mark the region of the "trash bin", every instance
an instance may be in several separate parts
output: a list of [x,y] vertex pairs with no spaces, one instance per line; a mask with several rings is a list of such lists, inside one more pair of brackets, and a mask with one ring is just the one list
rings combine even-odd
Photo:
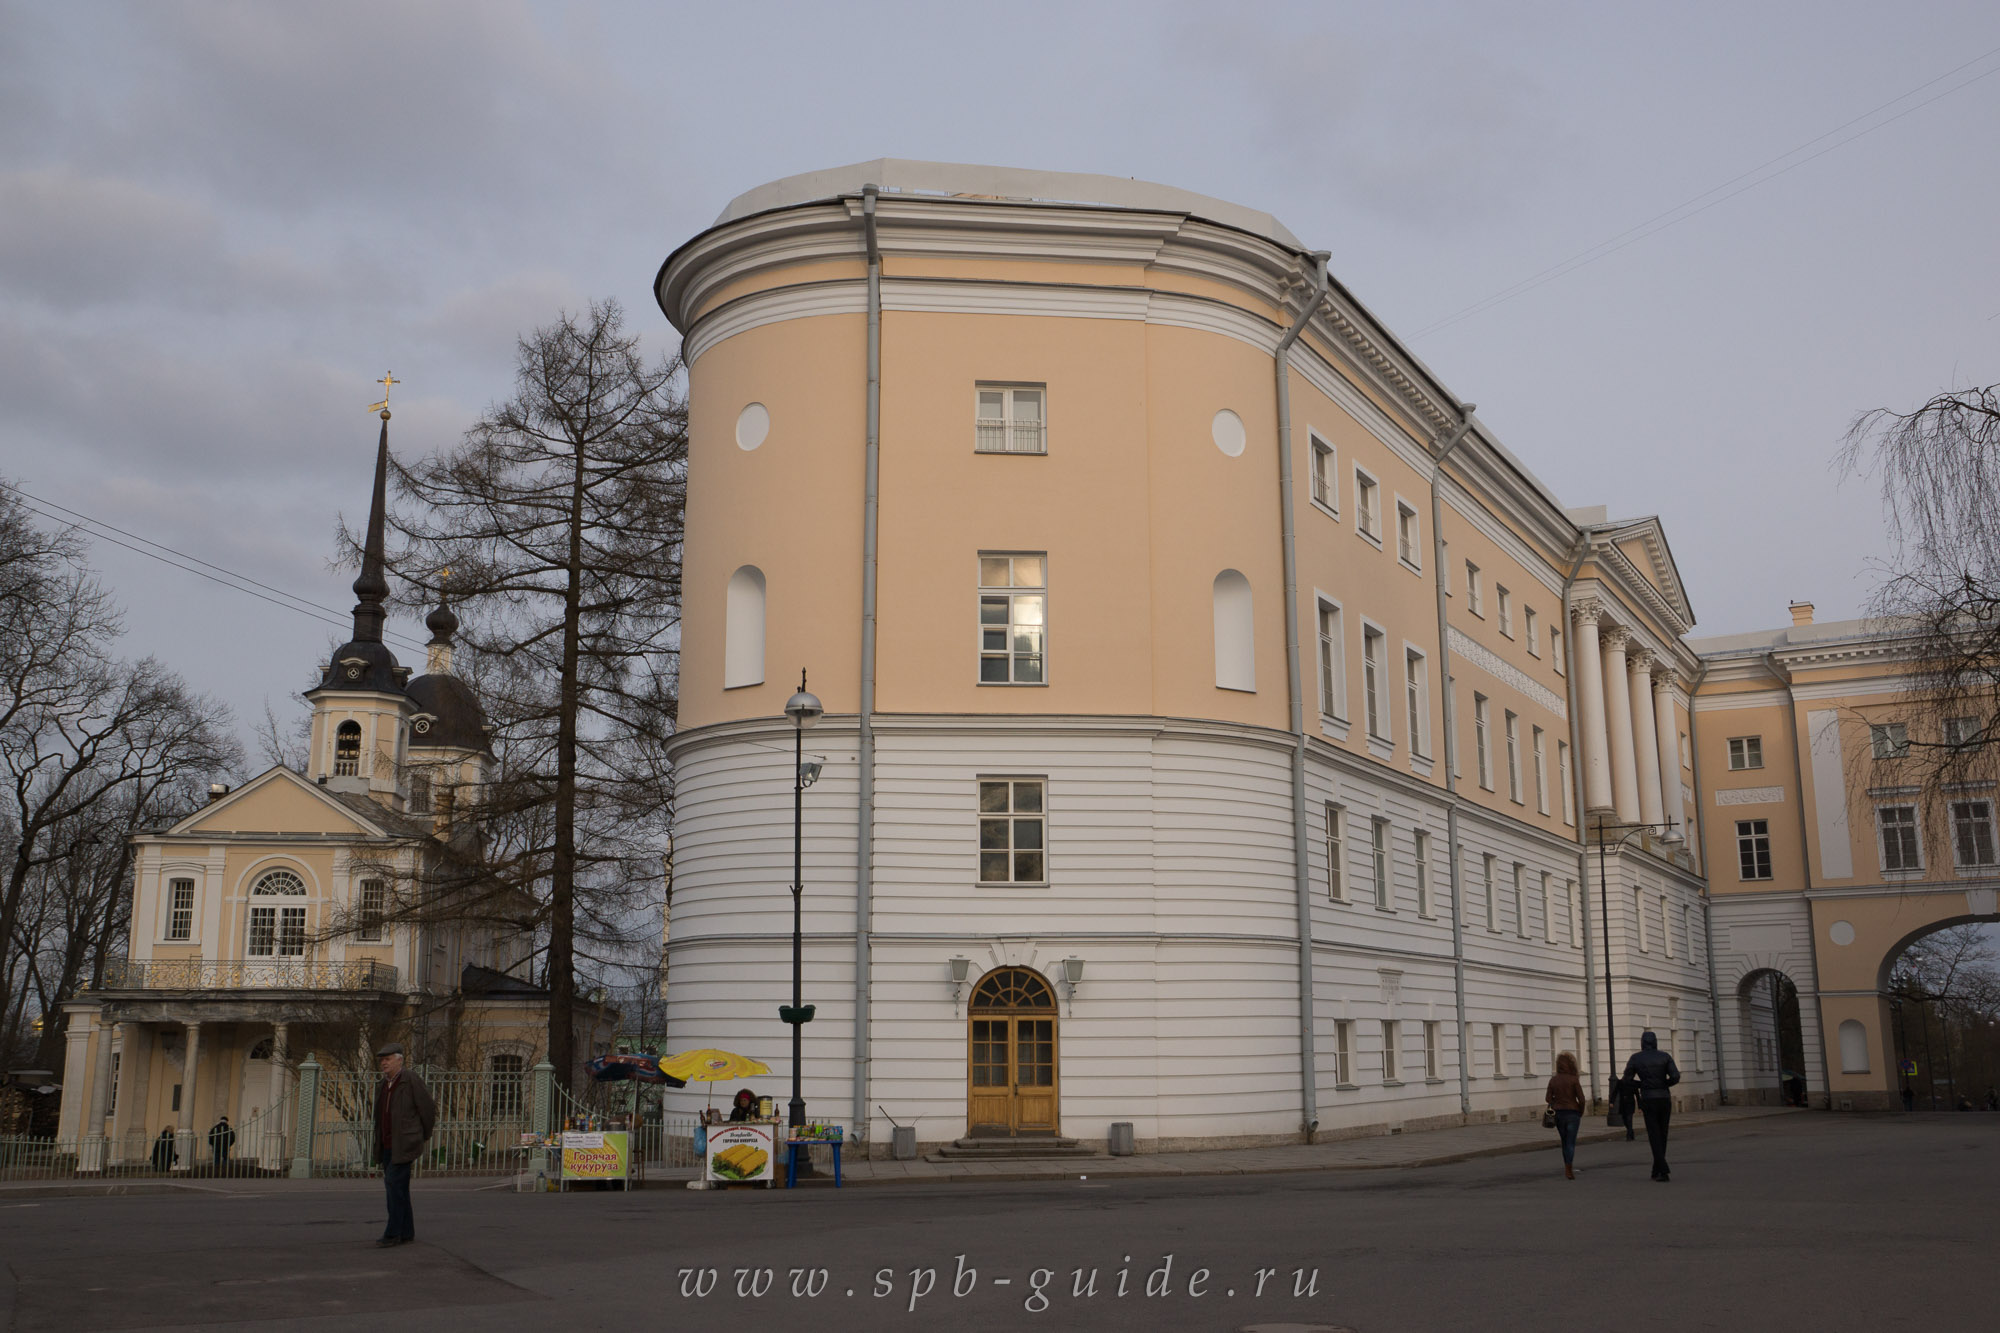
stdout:
[[1111,1155],[1116,1156],[1134,1155],[1135,1151],[1134,1129],[1131,1122],[1115,1122],[1110,1125],[1108,1149]]
[[915,1125],[893,1126],[892,1131],[892,1159],[897,1160],[914,1160],[918,1157]]

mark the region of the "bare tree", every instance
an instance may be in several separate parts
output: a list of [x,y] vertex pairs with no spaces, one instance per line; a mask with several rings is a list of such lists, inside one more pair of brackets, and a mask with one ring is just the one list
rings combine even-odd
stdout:
[[615,960],[636,935],[657,930],[646,913],[660,894],[659,859],[670,809],[671,783],[663,751],[677,711],[681,549],[687,439],[678,358],[646,363],[617,303],[607,301],[559,319],[519,340],[514,397],[489,409],[455,449],[394,470],[401,505],[390,521],[402,547],[391,562],[413,586],[413,606],[435,599],[445,569],[466,642],[483,661],[479,685],[496,729],[493,780],[479,798],[480,843],[440,872],[460,882],[431,896],[464,906],[470,889],[531,899],[551,1001],[547,1046],[558,1076],[568,1087],[578,1065],[573,1032],[579,954]]

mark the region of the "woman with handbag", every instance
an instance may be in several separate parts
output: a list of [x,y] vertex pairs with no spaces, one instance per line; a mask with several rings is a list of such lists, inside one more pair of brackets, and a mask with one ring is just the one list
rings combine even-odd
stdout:
[[1547,1085],[1544,1123],[1558,1130],[1563,1160],[1565,1179],[1574,1179],[1574,1155],[1584,1104],[1584,1095],[1578,1075],[1578,1064],[1574,1053],[1565,1051],[1556,1057],[1556,1071]]

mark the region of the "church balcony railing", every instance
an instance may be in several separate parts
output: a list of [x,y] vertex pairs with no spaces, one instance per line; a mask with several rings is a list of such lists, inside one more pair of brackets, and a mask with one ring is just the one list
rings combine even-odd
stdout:
[[143,962],[118,960],[107,963],[103,990],[161,990],[184,991],[234,990],[394,991],[397,987],[398,969],[376,961],[324,961],[295,958],[262,958],[242,960],[178,960]]

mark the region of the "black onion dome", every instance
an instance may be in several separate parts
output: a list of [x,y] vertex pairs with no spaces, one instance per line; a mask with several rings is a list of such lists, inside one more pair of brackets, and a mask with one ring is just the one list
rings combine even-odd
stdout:
[[449,644],[459,625],[459,620],[449,607],[442,603],[427,616],[425,623],[432,633],[432,644]]
[[416,708],[409,743],[415,749],[449,747],[484,753],[491,751],[483,711],[464,680],[449,674],[427,674],[409,682],[405,691]]

